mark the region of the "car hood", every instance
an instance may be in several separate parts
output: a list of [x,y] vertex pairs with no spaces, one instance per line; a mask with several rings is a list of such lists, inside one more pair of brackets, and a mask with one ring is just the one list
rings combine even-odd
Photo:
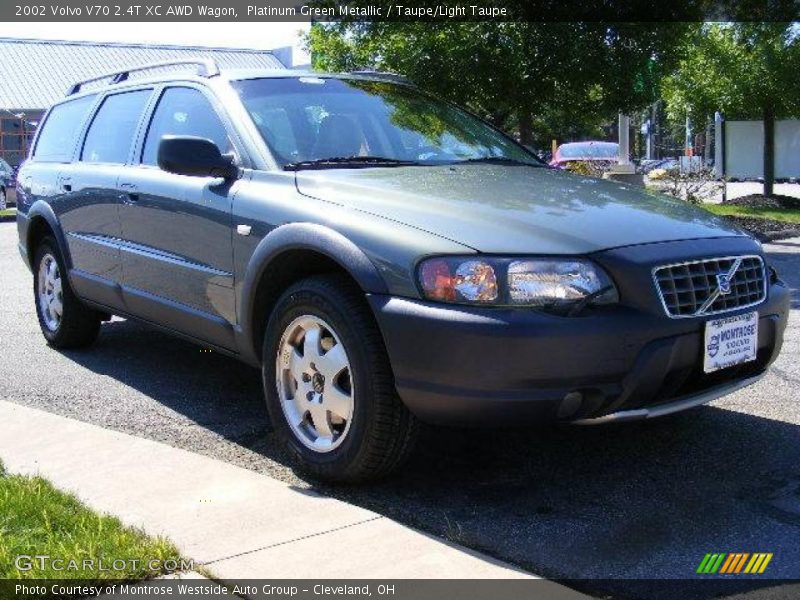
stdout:
[[650,193],[639,187],[572,174],[552,169],[512,165],[470,164],[449,166],[320,170],[296,172],[296,183],[300,193],[388,219],[435,234],[485,253],[585,254],[615,247],[678,240],[747,235],[723,220],[685,202]]

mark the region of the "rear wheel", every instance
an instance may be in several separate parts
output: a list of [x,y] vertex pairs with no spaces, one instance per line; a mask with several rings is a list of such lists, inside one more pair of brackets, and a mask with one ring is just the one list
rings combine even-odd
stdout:
[[410,452],[417,432],[417,422],[397,396],[387,354],[378,328],[361,292],[342,276],[318,276],[301,281],[287,290],[279,300],[267,326],[263,351],[263,378],[270,417],[276,432],[300,466],[317,477],[332,481],[351,482],[381,477],[398,467]]
[[5,210],[7,207],[7,196],[6,191],[4,188],[0,188],[0,211]]
[[68,281],[63,259],[53,238],[47,236],[37,248],[34,261],[34,297],[37,315],[42,332],[50,345],[59,348],[71,348],[89,345],[96,339],[100,329],[101,314],[83,305],[73,292]]

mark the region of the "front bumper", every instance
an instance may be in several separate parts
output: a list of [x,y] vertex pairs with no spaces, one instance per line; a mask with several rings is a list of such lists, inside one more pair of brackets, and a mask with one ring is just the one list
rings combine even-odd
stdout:
[[[401,399],[422,420],[436,424],[507,425],[534,420],[585,421],[605,417],[604,421],[654,417],[700,404],[755,382],[780,351],[789,311],[789,291],[781,282],[771,284],[766,301],[757,307],[759,317],[758,360],[706,375],[702,369],[705,318],[671,319],[659,311],[621,305],[597,310],[589,316],[571,318],[552,316],[529,310],[453,306],[372,294],[369,299],[385,340]],[[751,308],[726,313],[730,316],[755,310]]]

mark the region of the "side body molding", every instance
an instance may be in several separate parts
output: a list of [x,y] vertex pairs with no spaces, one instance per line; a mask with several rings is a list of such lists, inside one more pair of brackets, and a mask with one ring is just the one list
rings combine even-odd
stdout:
[[375,266],[361,249],[342,234],[322,225],[310,223],[290,223],[276,228],[269,232],[256,247],[249,261],[242,282],[239,295],[239,333],[241,337],[240,351],[244,360],[253,364],[258,364],[258,336],[254,334],[254,319],[256,311],[256,293],[259,283],[275,259],[287,251],[300,250],[309,250],[324,255],[337,263],[355,279],[365,293],[373,293],[384,294],[388,292],[386,284]]

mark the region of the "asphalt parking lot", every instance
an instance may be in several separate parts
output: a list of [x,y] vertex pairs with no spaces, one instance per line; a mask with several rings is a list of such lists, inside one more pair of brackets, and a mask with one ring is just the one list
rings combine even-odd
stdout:
[[[637,579],[691,577],[706,552],[772,552],[771,579],[800,577],[800,374],[800,238],[767,246],[772,261],[794,289],[792,313],[783,353],[767,377],[753,387],[688,413],[647,423],[598,428],[573,427],[516,431],[469,431],[429,429],[408,466],[389,481],[362,487],[320,489],[327,493],[522,566],[541,576],[584,580],[575,584],[585,591],[616,597],[669,598],[659,585]],[[61,352],[48,348],[39,332],[32,303],[31,277],[17,254],[15,223],[0,222],[0,398],[207,454],[303,487],[314,486],[288,468],[268,429],[257,370],[129,321],[115,320],[105,325],[97,344],[88,350]]]

